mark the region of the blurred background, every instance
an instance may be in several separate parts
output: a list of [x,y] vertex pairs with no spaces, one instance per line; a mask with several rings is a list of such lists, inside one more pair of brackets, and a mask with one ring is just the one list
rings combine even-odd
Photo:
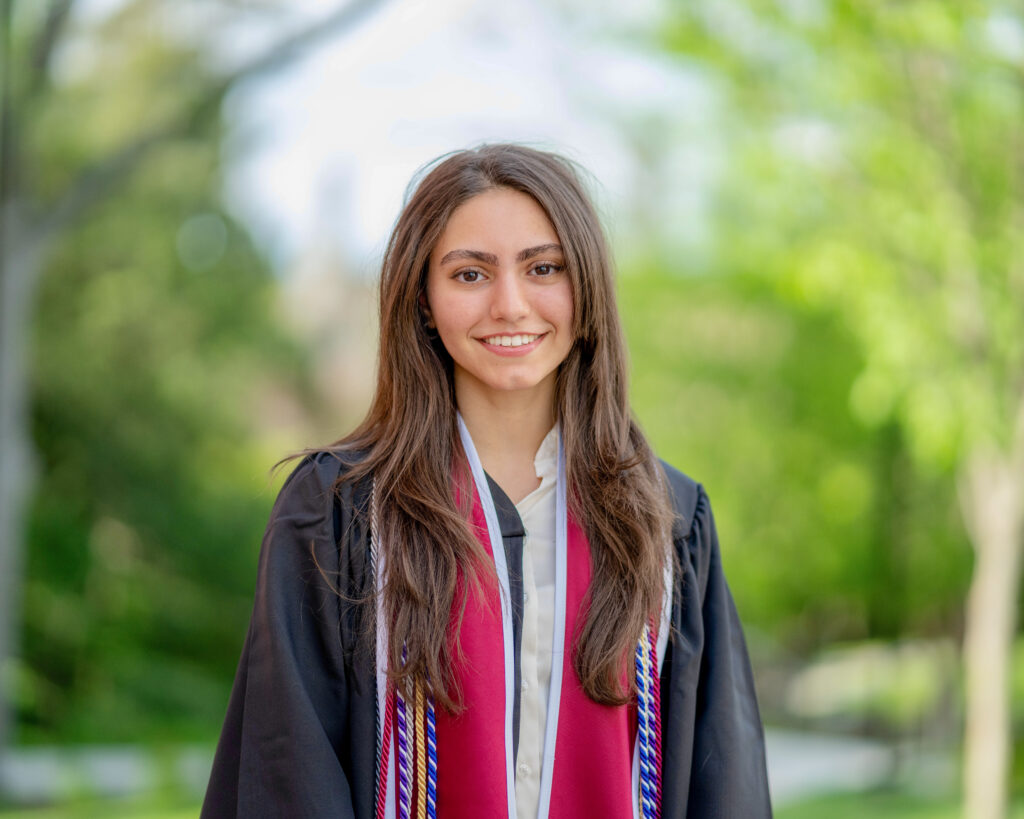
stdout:
[[0,816],[196,816],[248,619],[261,533],[282,475],[269,470],[284,454],[337,439],[359,420],[369,400],[375,355],[374,276],[389,229],[415,170],[441,153],[486,141],[516,140],[563,153],[585,165],[613,243],[632,362],[634,409],[660,455],[704,483],[715,505],[727,573],[747,631],[768,738],[772,787],[778,817],[1024,817],[1024,643],[1017,637],[1020,561],[1024,540],[1024,4],[1017,0],[639,0],[528,0],[503,4],[450,0],[0,0]]

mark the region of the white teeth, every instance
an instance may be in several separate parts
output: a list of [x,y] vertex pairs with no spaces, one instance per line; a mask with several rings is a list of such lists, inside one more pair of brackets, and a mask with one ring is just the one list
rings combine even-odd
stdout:
[[539,338],[540,334],[518,334],[510,336],[506,335],[488,337],[483,340],[489,344],[494,346],[513,347],[519,347],[531,343]]

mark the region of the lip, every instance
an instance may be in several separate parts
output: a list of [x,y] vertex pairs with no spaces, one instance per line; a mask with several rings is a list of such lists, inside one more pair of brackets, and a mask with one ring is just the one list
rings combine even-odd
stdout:
[[509,357],[518,357],[526,355],[538,347],[546,338],[549,333],[542,333],[534,341],[527,344],[516,347],[509,347],[487,343],[484,339],[480,338],[476,339],[486,350],[500,356]]

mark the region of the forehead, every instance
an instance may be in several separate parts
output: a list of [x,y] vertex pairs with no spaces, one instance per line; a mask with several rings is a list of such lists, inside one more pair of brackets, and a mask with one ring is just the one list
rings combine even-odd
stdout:
[[535,199],[527,194],[507,188],[494,188],[472,197],[454,210],[440,236],[432,254],[432,260],[452,249],[487,249],[497,251],[504,249],[517,251],[532,245],[558,242],[558,234],[544,210]]

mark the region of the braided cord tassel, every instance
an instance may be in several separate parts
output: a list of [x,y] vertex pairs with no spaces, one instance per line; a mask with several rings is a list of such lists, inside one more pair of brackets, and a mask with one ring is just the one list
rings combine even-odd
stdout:
[[375,759],[377,763],[375,775],[375,789],[376,801],[380,802],[380,792],[382,788],[382,773],[387,765],[386,761],[382,761],[383,742],[380,707],[375,709]]
[[411,771],[409,727],[406,701],[400,690],[396,690],[396,717],[398,742],[397,746],[398,768],[398,810],[400,819],[410,819],[411,807]]
[[637,646],[635,663],[638,694],[638,732],[640,765],[639,778],[641,812],[644,819],[656,819],[656,792],[653,773],[653,726],[652,713],[653,699],[649,690],[650,684],[648,653],[648,643],[645,632]]
[[635,660],[635,675],[637,687],[637,705],[639,757],[640,762],[639,781],[640,793],[639,793],[641,813],[644,819],[648,819],[647,800],[645,790],[647,771],[646,714],[646,700],[644,692],[643,646],[642,642],[637,645]]
[[[386,811],[386,801],[389,763],[392,737],[394,708],[395,703],[393,693],[386,688],[384,695],[384,712],[382,721],[379,708],[375,716],[377,768],[375,819],[384,819]],[[379,528],[377,511],[375,479],[371,488],[371,571],[375,589],[378,581]]]
[[[408,754],[408,782],[409,786],[408,799],[408,811],[409,819],[415,819],[414,790],[416,783],[416,760],[415,753],[417,746],[417,730],[415,689],[412,689],[410,698],[406,702],[406,714]],[[403,646],[403,667],[405,663],[405,652]]]
[[415,687],[415,696],[416,700],[415,709],[416,765],[417,819],[426,819],[426,770],[425,731],[424,727],[425,711],[424,693],[422,683],[418,678]]
[[385,815],[388,771],[395,699],[393,694],[389,692],[386,696],[386,701],[384,714],[380,756],[379,755],[377,798],[375,815],[377,819],[384,819]]
[[655,819],[660,819],[662,807],[662,737],[660,676],[658,666],[657,643],[657,633],[654,628],[649,627],[648,631],[651,666],[650,680],[653,697],[653,728],[654,744],[653,763],[655,782]]
[[[437,777],[436,713],[433,697],[425,693],[425,687],[421,680],[415,683],[415,713],[410,713],[409,705],[402,693],[388,684],[384,698],[383,719],[379,711],[375,714],[377,767],[375,819],[385,819],[387,799],[388,775],[393,735],[397,734],[397,806],[400,819],[431,819],[436,819]],[[375,585],[379,592],[378,575],[380,545],[375,480],[371,492],[371,540],[370,563]],[[412,763],[414,751],[417,768],[416,773],[417,809],[415,818],[412,811]],[[402,665],[406,664],[407,654],[403,644]]]
[[654,671],[654,660],[647,644],[644,650],[644,663],[646,675],[645,684],[645,691],[647,702],[648,756],[648,781],[650,796],[651,818],[655,819],[658,812],[658,777],[655,752],[656,736],[656,721],[653,692],[656,675]]
[[437,815],[436,807],[437,789],[437,754],[436,731],[436,715],[433,697],[428,694],[426,700],[426,735],[427,757],[427,774],[426,791],[427,813],[428,819],[436,819]]

